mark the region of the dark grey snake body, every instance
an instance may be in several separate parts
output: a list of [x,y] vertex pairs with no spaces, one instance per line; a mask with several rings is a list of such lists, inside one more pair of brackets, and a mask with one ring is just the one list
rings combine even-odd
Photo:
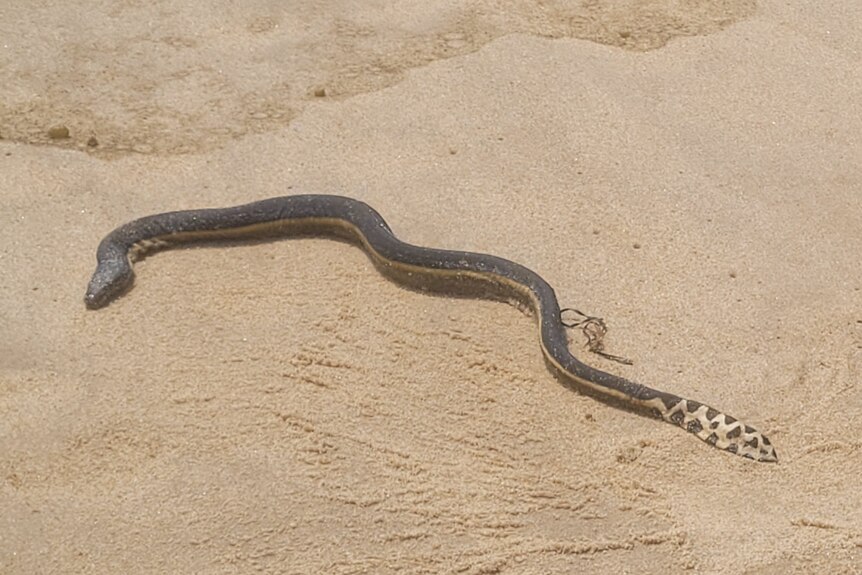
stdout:
[[570,353],[565,328],[561,321],[559,305],[553,288],[536,273],[521,265],[492,255],[419,247],[401,241],[393,233],[380,214],[363,202],[344,197],[324,195],[298,195],[273,198],[235,207],[172,212],[144,217],[121,226],[104,238],[97,250],[98,265],[88,287],[85,302],[91,310],[105,306],[131,286],[134,277],[132,263],[147,252],[180,243],[233,239],[308,235],[341,237],[360,245],[383,275],[408,287],[450,295],[488,298],[520,304],[532,311],[538,320],[541,347],[547,361],[559,377],[602,399],[620,402],[631,408],[645,410],[696,435],[707,443],[736,454],[760,461],[777,461],[776,453],[769,440],[758,431],[719,411],[701,403],[651,388],[593,368],[581,362]]

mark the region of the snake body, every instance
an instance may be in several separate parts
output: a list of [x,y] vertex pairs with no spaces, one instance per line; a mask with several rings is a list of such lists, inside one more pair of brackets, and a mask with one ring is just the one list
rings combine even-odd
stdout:
[[570,353],[565,328],[561,321],[559,305],[553,288],[540,276],[522,265],[493,255],[419,247],[399,240],[379,213],[363,202],[345,197],[325,195],[297,195],[268,199],[234,207],[171,212],[144,217],[120,226],[105,237],[97,249],[97,266],[88,287],[84,302],[90,310],[106,306],[131,286],[134,276],[132,264],[147,253],[182,243],[250,238],[275,238],[285,236],[308,235],[343,238],[362,247],[379,271],[388,278],[410,288],[456,296],[478,297],[509,302],[531,311],[538,321],[541,348],[549,366],[562,380],[601,399],[653,414],[690,432],[713,446],[758,461],[778,461],[775,449],[764,435],[732,417],[699,402],[654,389],[588,366]]

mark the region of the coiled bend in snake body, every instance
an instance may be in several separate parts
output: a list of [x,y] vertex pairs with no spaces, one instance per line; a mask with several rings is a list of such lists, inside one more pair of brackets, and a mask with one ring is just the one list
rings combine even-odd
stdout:
[[645,410],[692,433],[713,446],[755,460],[769,462],[778,461],[775,449],[764,435],[734,418],[704,404],[645,386],[591,367],[578,360],[569,350],[567,336],[554,290],[541,276],[521,265],[493,255],[419,247],[399,240],[378,212],[363,202],[345,197],[326,195],[297,195],[268,199],[234,207],[171,212],[144,217],[121,226],[105,237],[97,249],[97,267],[88,287],[85,299],[86,306],[94,310],[105,306],[130,287],[134,277],[132,263],[150,252],[180,243],[304,235],[336,237],[360,245],[384,276],[409,288],[455,296],[479,297],[513,303],[531,312],[538,320],[540,345],[549,366],[561,379],[594,396],[636,410]]

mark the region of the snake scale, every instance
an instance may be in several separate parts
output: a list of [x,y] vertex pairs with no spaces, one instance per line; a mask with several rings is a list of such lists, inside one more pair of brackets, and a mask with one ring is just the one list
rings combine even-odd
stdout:
[[102,240],[97,251],[97,267],[86,291],[85,302],[89,309],[102,308],[130,288],[134,277],[132,264],[149,253],[181,243],[306,235],[340,238],[360,245],[384,276],[409,288],[453,296],[486,298],[512,303],[531,311],[538,321],[541,348],[550,368],[559,378],[600,399],[638,411],[644,411],[683,428],[711,445],[747,458],[767,462],[778,461],[775,449],[762,433],[732,417],[704,404],[645,386],[591,367],[578,360],[569,350],[567,336],[554,290],[541,276],[521,265],[493,255],[419,247],[399,240],[379,213],[363,202],[346,197],[327,195],[295,195],[268,199],[234,207],[171,212],[143,217],[116,228]]

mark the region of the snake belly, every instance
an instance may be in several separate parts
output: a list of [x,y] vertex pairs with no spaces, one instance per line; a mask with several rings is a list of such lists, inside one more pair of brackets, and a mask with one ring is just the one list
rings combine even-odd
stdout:
[[305,235],[340,238],[359,245],[384,276],[409,288],[451,296],[484,298],[513,303],[532,312],[538,321],[540,345],[549,367],[563,381],[597,398],[638,411],[644,411],[685,429],[711,445],[747,458],[767,462],[778,461],[775,449],[762,433],[730,416],[702,403],[648,387],[586,365],[571,354],[555,291],[542,277],[524,266],[493,255],[420,247],[399,240],[379,213],[362,201],[335,195],[296,195],[272,198],[234,207],[170,212],[143,217],[120,226],[103,239],[97,250],[97,267],[87,288],[85,303],[90,310],[104,307],[130,288],[134,280],[133,263],[151,252],[185,243],[244,239],[274,238]]

